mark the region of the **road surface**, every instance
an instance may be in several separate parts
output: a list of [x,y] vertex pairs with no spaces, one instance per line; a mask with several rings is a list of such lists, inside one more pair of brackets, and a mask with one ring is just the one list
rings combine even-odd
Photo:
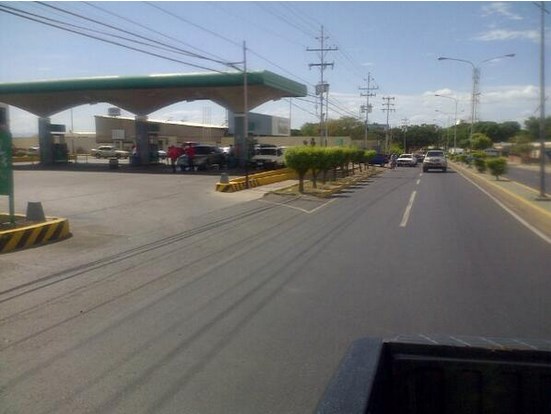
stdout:
[[[539,191],[541,188],[541,178],[539,166],[532,165],[530,166],[522,166],[508,165],[508,170],[506,174],[506,177],[512,180],[516,181]],[[551,170],[548,164],[545,168],[545,190],[546,194],[551,193]]]
[[[0,413],[311,413],[351,341],[362,336],[389,336],[418,333],[551,339],[551,277],[551,247],[511,217],[458,173],[422,172],[420,168],[400,168],[349,189],[329,200],[299,199],[274,195],[228,206],[222,212],[206,211],[190,229],[175,229],[171,235],[152,234],[148,242],[90,259],[67,266],[47,258],[45,273],[0,291]],[[64,246],[59,244],[46,247],[53,253]]]

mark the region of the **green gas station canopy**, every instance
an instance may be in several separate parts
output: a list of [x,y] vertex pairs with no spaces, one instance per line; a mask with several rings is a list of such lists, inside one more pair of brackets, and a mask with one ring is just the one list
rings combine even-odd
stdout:
[[[41,117],[49,117],[57,113],[79,105],[106,102],[140,116],[144,116],[179,101],[211,100],[236,113],[244,112],[244,76],[243,72],[229,73],[166,74],[132,77],[104,77],[13,83],[0,83],[0,102],[15,106]],[[266,102],[287,97],[297,97],[306,96],[307,92],[306,86],[268,71],[247,72],[247,89],[248,111]]]

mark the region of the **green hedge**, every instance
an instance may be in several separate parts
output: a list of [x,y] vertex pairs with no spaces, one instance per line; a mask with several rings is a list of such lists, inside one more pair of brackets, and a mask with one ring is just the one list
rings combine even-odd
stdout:
[[285,153],[285,161],[287,166],[295,171],[299,178],[299,191],[304,193],[304,179],[307,173],[311,170],[313,185],[315,189],[317,185],[317,179],[320,172],[322,173],[323,181],[325,183],[328,171],[334,170],[336,179],[336,171],[338,167],[345,174],[349,174],[349,166],[352,165],[353,172],[356,164],[360,165],[366,162],[375,155],[375,151],[364,151],[356,148],[336,147],[320,147],[302,146],[289,148]]

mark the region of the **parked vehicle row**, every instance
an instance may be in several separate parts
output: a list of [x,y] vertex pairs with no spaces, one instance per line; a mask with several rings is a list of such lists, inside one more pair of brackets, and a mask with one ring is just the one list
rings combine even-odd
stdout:
[[[424,173],[435,168],[445,172],[447,171],[447,159],[443,150],[430,150],[425,153],[427,154],[419,153],[414,153],[402,154],[398,157],[394,156],[395,162],[395,166],[400,166],[415,167],[420,163],[422,163]],[[376,156],[369,161],[369,164],[374,165],[384,166],[390,162],[390,156],[383,154],[376,154]]]
[[220,168],[226,165],[226,157],[222,150],[218,146],[202,144],[193,145],[193,154],[190,158],[190,155],[185,153],[179,156],[176,163],[183,171],[188,168],[192,168],[200,170],[207,170],[216,165]]

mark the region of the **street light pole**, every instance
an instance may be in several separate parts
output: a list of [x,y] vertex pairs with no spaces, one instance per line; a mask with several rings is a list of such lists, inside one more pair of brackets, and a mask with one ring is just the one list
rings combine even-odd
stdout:
[[540,151],[540,193],[539,200],[549,200],[546,194],[545,175],[545,74],[544,70],[545,52],[544,44],[545,34],[545,13],[550,13],[544,8],[544,3],[542,0],[540,4],[536,4],[541,10],[540,46],[540,116],[539,129]]
[[482,61],[476,65],[472,62],[468,60],[455,58],[445,57],[439,57],[438,60],[450,60],[462,62],[471,65],[472,69],[472,79],[473,81],[471,99],[471,119],[470,138],[472,138],[474,125],[476,123],[477,115],[477,102],[479,94],[480,67],[485,63],[499,59],[509,57],[513,57],[516,55],[514,54],[508,54],[486,59]]
[[447,124],[448,126],[446,128],[446,150],[449,151],[449,138],[450,132],[451,118],[451,114],[437,109],[435,111],[443,114],[447,116]]
[[458,99],[453,97],[437,94],[434,95],[437,97],[441,97],[451,99],[455,102],[455,106],[454,125],[454,153],[457,146],[457,123],[458,103]]

